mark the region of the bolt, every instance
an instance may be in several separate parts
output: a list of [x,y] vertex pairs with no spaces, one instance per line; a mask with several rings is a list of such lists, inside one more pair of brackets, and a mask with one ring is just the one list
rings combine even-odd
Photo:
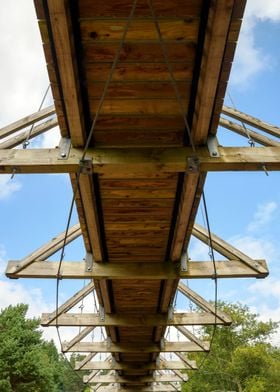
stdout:
[[215,150],[213,153],[212,151],[212,156],[217,156],[217,152]]
[[65,158],[66,157],[66,153],[65,152],[61,152],[61,154],[60,154],[62,158]]

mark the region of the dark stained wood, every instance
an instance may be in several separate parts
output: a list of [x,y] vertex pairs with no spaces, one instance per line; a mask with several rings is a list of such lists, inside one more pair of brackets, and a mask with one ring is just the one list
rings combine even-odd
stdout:
[[[109,17],[113,18],[118,17],[127,17],[130,12],[132,4],[130,0],[110,0],[108,1],[98,0],[94,2],[94,8],[91,0],[84,0],[79,2],[79,14],[81,18],[104,17]],[[153,7],[158,17],[175,17],[200,16],[202,5],[202,0],[192,0],[188,1],[182,0],[175,0],[171,2],[164,0],[153,0]],[[151,12],[146,0],[138,0],[135,17],[151,16]]]

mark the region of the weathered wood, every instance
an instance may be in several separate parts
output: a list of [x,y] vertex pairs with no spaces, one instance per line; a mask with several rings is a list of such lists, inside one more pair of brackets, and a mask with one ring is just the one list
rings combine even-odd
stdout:
[[201,67],[200,78],[198,83],[198,87],[194,112],[194,117],[192,127],[192,136],[195,143],[200,144],[205,144],[210,128],[218,86],[220,79],[220,73],[223,62],[223,56],[228,37],[234,3],[234,0],[224,0],[217,2],[213,2],[210,7],[209,12],[205,37]]
[[[213,264],[211,261],[188,261],[188,271],[179,271],[175,264],[169,263],[155,263],[142,261],[131,263],[124,262],[99,264],[95,262],[92,271],[86,271],[86,267],[84,262],[68,261],[63,261],[61,265],[60,274],[61,278],[74,279],[95,279],[99,280],[106,279],[128,279],[126,280],[136,279],[140,280],[147,279],[155,280],[168,279],[201,279],[214,277]],[[51,278],[56,279],[58,268],[58,262],[52,261],[48,261],[34,260],[33,264],[26,267],[18,272],[17,267],[20,261],[9,261],[6,270],[6,276],[13,278]],[[217,278],[249,277],[262,278],[268,275],[267,266],[265,260],[254,260],[254,263],[262,266],[265,272],[257,272],[242,263],[238,260],[231,260],[227,261],[216,261]]]
[[[105,178],[128,178],[135,175],[140,178],[147,178],[154,177],[155,173],[164,173],[185,172],[187,169],[187,158],[193,156],[192,149],[187,148],[143,149],[136,150],[130,149],[88,149],[87,158],[92,159],[94,171]],[[197,149],[197,156],[200,162],[199,170],[203,172],[236,171],[263,171],[265,167],[267,171],[276,171],[280,170],[280,147],[219,147],[220,157],[210,157],[206,147],[201,147]],[[58,153],[56,149],[12,150],[0,150],[0,174],[15,173],[71,173],[78,172],[79,168],[79,162],[82,155],[82,150],[73,148],[70,152],[69,158],[65,160],[58,159]]]
[[21,133],[9,138],[0,144],[0,149],[4,149],[11,148],[15,147],[23,143],[26,139],[30,140],[39,135],[53,128],[58,125],[57,117],[52,119],[48,120],[36,126],[34,126],[31,132],[31,134],[29,130],[22,131]]
[[0,129],[0,139],[5,138],[10,135],[14,133],[35,123],[36,122],[55,114],[55,109],[53,105],[50,106],[32,114],[21,119]]
[[[136,376],[131,377],[127,376],[109,375],[111,376],[105,375],[98,375],[93,377],[90,381],[90,383],[115,383],[136,384],[147,383],[147,382],[151,383],[158,382],[180,382],[183,380],[173,374],[169,374],[171,375],[139,376],[134,377]],[[89,380],[88,376],[84,376],[84,382],[88,382]]]
[[[176,328],[177,330],[191,341],[195,343],[201,347],[202,349],[206,349],[209,347],[209,343],[201,340],[201,339],[198,338],[186,328],[182,326],[176,326]],[[204,344],[207,343],[206,345]]]
[[85,297],[94,290],[94,284],[95,283],[91,282],[90,283],[76,293],[63,304],[59,306],[57,310],[52,313],[51,312],[48,316],[47,325],[49,325],[57,319],[57,317],[68,311],[74,306],[77,304]]
[[[90,363],[91,359],[92,359],[98,354],[96,353],[89,353],[82,361],[78,362],[75,363],[75,370],[79,370],[85,366],[87,365],[85,364],[92,363],[91,361]],[[103,362],[106,363],[107,363],[107,361]]]
[[190,361],[191,366],[182,361],[169,361],[163,360],[158,363],[152,362],[146,364],[140,363],[135,364],[123,363],[116,362],[111,364],[109,361],[96,361],[88,362],[81,366],[81,362],[75,362],[75,370],[113,370],[111,369],[120,370],[125,370],[123,371],[130,370],[130,371],[137,370],[144,370],[142,371],[150,370],[188,370],[197,369],[196,361]]
[[[37,260],[45,260],[56,252],[61,249],[64,243],[67,245],[81,235],[80,225],[76,224],[69,229],[65,239],[65,232],[62,233],[55,237],[47,243],[42,246],[27,256],[23,259],[17,261],[16,266],[15,264],[13,270],[18,273],[25,269],[25,268],[29,266]],[[57,270],[58,272],[58,265]]]
[[[90,19],[81,20],[80,24],[82,41],[110,41],[121,40],[127,21],[124,19],[117,19],[115,18],[106,20]],[[176,41],[181,40],[197,40],[197,38],[199,27],[199,18],[180,19],[176,19],[167,19],[159,20],[160,29],[162,33],[163,39]],[[126,36],[126,41],[158,40],[158,36],[154,24],[153,20],[146,19],[134,18],[130,26]]]
[[[252,130],[246,127],[246,129],[242,126],[232,121],[230,121],[222,117],[221,117],[219,121],[219,125],[247,138],[247,140],[249,136],[253,141],[258,143],[264,146],[270,146],[279,147],[280,145],[280,141],[275,140],[268,137]],[[279,132],[279,138],[280,136],[280,130]]]
[[160,385],[148,386],[137,388],[134,386],[133,388],[125,387],[121,387],[121,388],[110,385],[107,387],[102,386],[98,388],[98,392],[138,392],[136,391],[143,392],[172,392],[176,391],[172,385],[164,384]]
[[209,344],[207,350],[203,349],[194,343],[192,342],[165,342],[163,348],[158,344],[154,344],[140,345],[136,343],[135,344],[113,343],[109,344],[109,346],[107,342],[80,342],[68,349],[66,342],[62,344],[62,349],[63,351],[67,350],[69,352],[88,352],[111,353],[148,353],[157,352],[155,353],[164,352],[172,352],[176,351],[181,352],[192,352],[209,351]]
[[145,314],[141,315],[137,313],[136,314],[132,313],[128,315],[114,314],[106,314],[105,320],[101,320],[98,314],[85,313],[83,314],[76,313],[62,314],[56,320],[49,323],[49,317],[53,314],[45,313],[42,314],[41,323],[42,326],[49,326],[53,325],[66,326],[102,326],[135,327],[163,326],[190,325],[209,325],[214,324],[223,325],[227,325],[231,324],[231,320],[224,321],[212,314],[203,312],[199,313],[192,312],[190,313],[174,313],[173,317],[170,321],[166,315],[158,314]]
[[175,355],[188,367],[192,370],[197,370],[198,368],[195,361],[190,360],[187,356],[186,354],[178,352],[174,352]]
[[[86,327],[76,336],[69,342],[66,344],[68,348],[65,351],[67,352],[69,348],[73,347],[75,344],[79,342],[84,338],[90,333],[94,330],[95,327]],[[88,360],[92,359],[92,357],[91,356]]]
[[[218,252],[224,256],[228,258],[233,258],[238,260],[257,272],[262,274],[267,273],[267,269],[260,264],[255,262],[254,260],[239,250],[220,238],[215,234],[211,232],[211,242],[214,249]],[[192,234],[206,244],[209,245],[209,234],[207,230],[198,224],[195,224],[192,231]]]
[[72,143],[75,146],[83,146],[85,141],[85,136],[84,121],[80,96],[80,91],[79,80],[77,77],[77,69],[76,58],[74,48],[71,20],[67,6],[67,2],[52,0],[48,0],[48,9],[56,56],[57,63],[65,107],[68,125]]
[[262,121],[256,118],[237,110],[236,109],[225,106],[223,106],[222,111],[222,113],[228,116],[245,123],[258,129],[278,138],[280,137],[280,128]]
[[232,321],[230,316],[229,316],[225,313],[217,309],[202,297],[188,287],[182,282],[180,282],[178,286],[178,290],[182,293],[189,299],[202,309],[207,312],[209,312],[226,324],[231,324]]

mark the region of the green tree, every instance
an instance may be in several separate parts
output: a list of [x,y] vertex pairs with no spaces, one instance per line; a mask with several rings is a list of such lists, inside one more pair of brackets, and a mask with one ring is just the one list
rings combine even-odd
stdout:
[[83,391],[85,387],[82,381],[82,377],[77,377],[69,365],[63,357],[59,355],[53,342],[47,342],[42,339],[42,334],[39,328],[39,319],[26,319],[26,314],[28,309],[27,305],[20,304],[16,306],[11,306],[1,311],[0,316],[0,392],[79,392]]
[[[221,327],[217,326],[213,340],[210,354],[205,358],[202,369],[191,375],[190,379],[183,387],[183,392],[199,392],[203,391],[207,392],[216,391],[257,392],[279,392],[280,378],[280,349],[269,344],[269,339],[275,331],[278,325],[278,323],[258,321],[257,315],[250,312],[248,307],[238,304],[233,304],[219,303],[219,308],[230,315],[233,321],[231,326],[227,327]],[[202,337],[205,341],[211,339],[213,327],[208,326],[202,329]],[[203,358],[198,354],[192,356],[199,364]]]

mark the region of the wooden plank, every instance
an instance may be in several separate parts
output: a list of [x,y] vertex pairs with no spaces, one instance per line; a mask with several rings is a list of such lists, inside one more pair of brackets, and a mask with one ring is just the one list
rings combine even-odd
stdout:
[[[80,174],[78,184],[79,190],[79,194],[81,198],[86,223],[87,233],[90,243],[93,254],[94,260],[97,262],[101,262],[103,259],[103,246],[101,238],[99,222],[96,201],[95,188],[94,190],[93,180],[91,176]],[[74,183],[73,189],[74,188],[76,184]]]
[[[120,362],[111,363],[108,361],[95,361],[87,362],[84,366],[80,366],[81,362],[75,362],[75,370],[113,370],[111,369],[118,370],[125,370],[123,371],[132,370],[130,371],[137,370],[144,370],[142,371],[151,370],[183,370],[187,369],[190,370],[191,368],[186,364],[182,361],[167,361],[163,360],[158,363],[154,362],[146,363],[148,364],[138,363],[137,366],[134,364],[123,363],[125,362],[119,363]],[[195,361],[191,361],[193,369],[197,368]]]
[[72,144],[75,146],[83,146],[85,142],[85,136],[84,121],[80,96],[80,90],[79,81],[77,77],[77,70],[76,57],[73,42],[73,36],[71,24],[71,20],[67,6],[67,2],[52,0],[47,0],[52,33],[56,56],[57,64],[59,71],[59,77],[63,94],[63,99],[65,106],[66,113]]
[[[225,257],[237,259],[238,260],[257,272],[261,273],[265,273],[266,268],[261,265],[257,263],[251,258],[239,250],[220,238],[215,234],[211,232],[211,242],[214,249]],[[193,228],[192,234],[206,244],[209,244],[209,234],[207,230],[198,224],[195,224]]]
[[182,254],[186,239],[186,235],[192,210],[195,197],[197,191],[197,187],[199,182],[200,173],[187,173],[185,175],[179,208],[174,232],[173,237],[170,255],[171,261],[178,261]]
[[[111,353],[148,353],[157,352],[155,353],[164,352],[172,352],[176,351],[181,352],[196,352],[205,351],[195,344],[191,342],[165,342],[164,347],[162,347],[158,344],[151,344],[143,345],[135,344],[113,343],[109,345],[105,342],[80,342],[68,349],[66,343],[62,343],[62,351],[68,350],[68,352],[88,352]],[[209,346],[207,350],[209,352]]]
[[[89,363],[93,363],[89,361],[91,361],[91,359],[92,359],[98,354],[96,353],[89,353],[82,361],[78,362],[75,363],[75,370],[79,370],[81,369]],[[106,360],[105,363],[107,362]]]
[[209,131],[218,85],[220,77],[220,73],[223,62],[223,56],[226,46],[228,33],[230,26],[234,1],[232,0],[224,0],[220,1],[212,2],[210,7],[207,24],[200,74],[194,112],[194,117],[192,127],[192,131],[193,139],[196,144],[205,144]]
[[[141,42],[133,41],[135,42],[125,42],[122,48],[120,56],[120,60],[122,63],[127,62],[162,62],[164,58],[163,55],[162,50],[158,42],[156,42],[149,40],[141,40]],[[117,49],[119,45],[119,41],[114,42],[110,42],[94,40],[93,42],[83,42],[84,60],[86,63],[95,62],[112,62],[114,58]],[[185,62],[187,58],[191,62],[195,60],[196,42],[197,41],[188,39],[183,41],[165,41],[168,58],[172,60],[172,62]]]
[[[170,82],[170,75],[166,65],[163,61],[162,63],[130,63],[118,64],[116,67],[112,77],[112,82],[152,82]],[[90,63],[86,64],[85,71],[87,83],[106,81],[108,77],[111,68],[110,64],[98,63]],[[188,62],[183,63],[172,63],[173,74],[176,81],[186,82],[190,82],[192,78],[193,64]],[[52,65],[48,65],[49,72],[51,72]]]
[[[266,136],[252,130],[246,127],[246,129],[242,126],[226,119],[221,117],[219,121],[219,125],[232,131],[246,138],[250,137],[251,140],[260,144],[264,146],[273,146],[278,147],[280,146],[280,142],[276,140],[270,138]],[[279,133],[279,138],[280,136],[280,131]]]
[[[74,261],[63,261],[61,265],[60,276],[64,279],[93,279],[97,280],[108,279],[128,279],[126,280],[136,279],[140,280],[147,279],[155,280],[168,279],[208,279],[214,277],[213,264],[211,261],[192,261],[188,262],[188,271],[179,271],[175,264],[167,263],[154,263],[143,260],[132,264],[125,262],[99,264],[101,263],[95,263],[92,271],[86,271],[85,263]],[[58,262],[52,261],[53,262],[36,260],[33,264],[26,267],[19,271],[17,269],[18,261],[9,261],[6,270],[6,276],[12,278],[51,278],[56,279],[58,268]],[[238,260],[220,261],[216,260],[217,278],[238,278],[245,277],[264,278],[269,274],[265,260],[254,260],[254,262],[262,267],[264,272],[259,272],[255,271],[243,264]]]
[[[105,320],[100,320],[99,314],[81,314],[77,313],[61,314],[58,318],[58,326],[116,326],[121,327],[121,326],[134,328],[135,327],[163,326],[190,325],[211,325],[216,323],[220,325],[230,324],[230,321],[225,322],[209,313],[204,313],[174,313],[173,320],[168,320],[167,315],[157,314],[147,314],[139,315],[139,313],[126,315],[114,314],[106,314]],[[49,322],[50,313],[42,313],[41,326],[56,325],[56,321]]]
[[21,133],[9,138],[0,144],[0,149],[12,148],[17,146],[21,144],[26,140],[30,140],[37,136],[38,136],[47,131],[57,126],[58,124],[57,118],[53,118],[53,119],[45,121],[45,122],[33,127],[31,133],[30,130],[22,131]]
[[[188,157],[192,157],[192,152],[190,148],[186,147],[184,148],[146,149],[96,149],[89,149],[87,155],[92,161],[95,173],[99,174],[105,178],[131,178],[131,176],[136,176],[140,178],[147,178],[154,177],[157,172],[158,175],[179,172],[184,172],[188,169],[186,163]],[[197,156],[200,162],[199,168],[201,172],[236,171],[263,171],[264,167],[268,171],[280,171],[280,147],[219,147],[220,157],[210,157],[206,147],[201,147],[197,149]],[[68,160],[59,160],[57,149],[10,150],[0,150],[0,174],[17,173],[73,173],[79,171],[79,162],[83,152],[79,149],[72,148]]]
[[[132,384],[138,384],[150,382],[152,383],[157,382],[179,382],[183,381],[178,377],[177,378],[174,374],[170,374],[168,375],[158,375],[131,377],[127,376],[111,375],[97,375],[93,377],[90,381],[92,383],[124,383],[129,385]],[[86,375],[84,378],[84,382],[88,382],[88,378]]]
[[55,114],[55,109],[53,105],[52,105],[41,110],[23,118],[0,129],[0,139],[5,138],[10,135],[16,132],[33,124],[38,121],[40,121],[50,116]]
[[[115,1],[110,0],[105,2],[100,0],[96,0],[93,8],[91,0],[85,0],[79,3],[79,14],[81,18],[104,17],[128,17],[131,7],[131,1],[127,0],[118,0],[118,7],[116,7]],[[164,0],[153,0],[153,6],[158,17],[189,17],[194,16],[199,17],[201,12],[202,4],[202,0],[190,0],[187,2],[184,0],[175,0],[171,3],[167,2]],[[137,4],[137,12],[135,13],[135,17],[151,16],[150,8],[145,0],[139,0]]]
[[102,386],[98,388],[98,392],[135,392],[139,391],[144,392],[174,392],[175,390],[173,386],[171,385],[165,384],[161,384],[163,385],[159,385],[142,387],[139,389],[134,386],[133,388],[124,387],[118,388],[120,387],[114,387],[112,384],[107,387]]
[[216,317],[226,324],[231,324],[232,321],[230,316],[223,312],[217,309],[202,297],[188,287],[182,282],[180,282],[178,286],[178,290],[182,293],[189,299],[205,311],[208,312],[212,313]]
[[259,119],[244,113],[233,108],[228,107],[224,105],[222,109],[222,113],[233,118],[237,120],[245,123],[260,130],[269,134],[275,137],[280,137],[280,128],[260,120]]
[[[81,40],[95,42],[100,40],[103,41],[110,41],[121,40],[127,21],[126,19],[81,19],[80,22]],[[197,40],[200,18],[192,18],[165,19],[159,20],[159,24],[162,36],[164,40],[172,40],[177,41],[188,40],[195,41]],[[126,37],[126,41],[158,40],[158,35],[153,20],[146,19],[134,18],[129,27]]]

